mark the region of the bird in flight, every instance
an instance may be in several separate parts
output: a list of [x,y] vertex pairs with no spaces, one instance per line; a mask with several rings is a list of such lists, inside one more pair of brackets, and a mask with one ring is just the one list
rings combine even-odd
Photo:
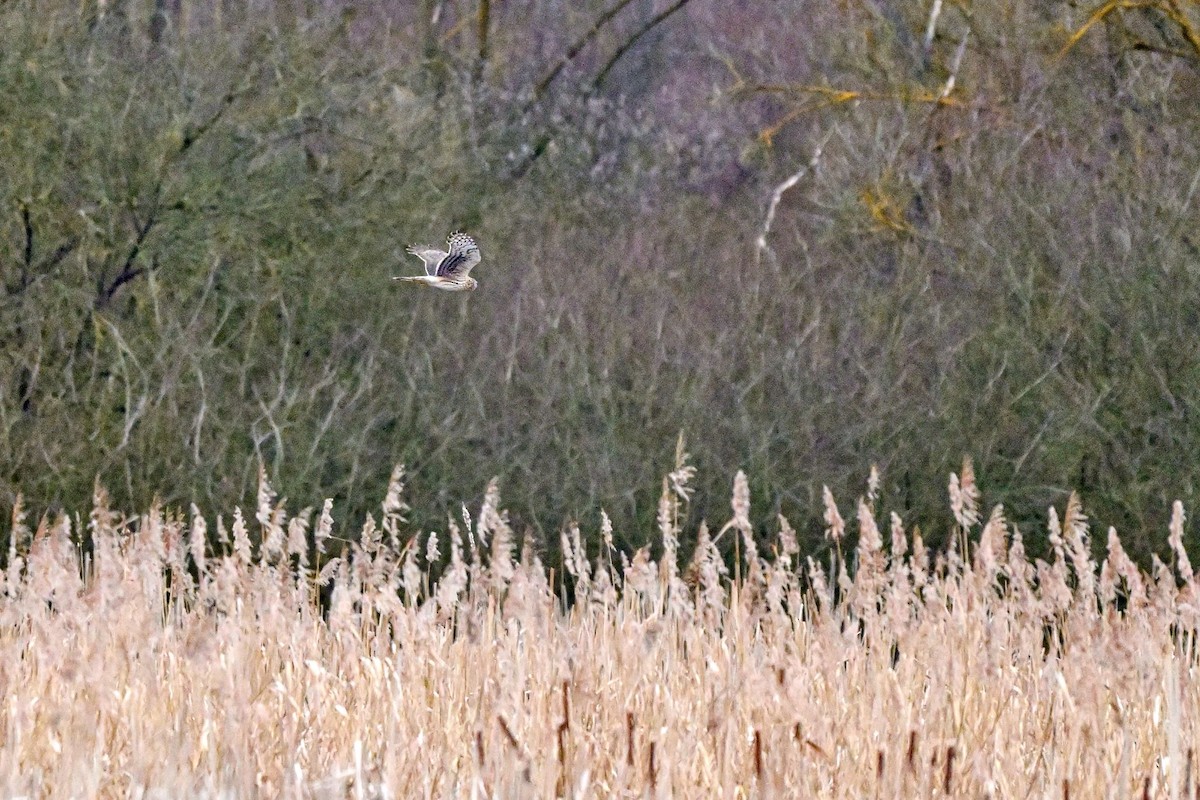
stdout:
[[406,250],[423,261],[426,274],[414,276],[394,276],[392,280],[422,284],[445,291],[474,291],[479,283],[468,275],[471,269],[479,263],[481,259],[479,248],[471,237],[458,231],[450,235],[447,240],[448,252],[427,246],[411,246]]

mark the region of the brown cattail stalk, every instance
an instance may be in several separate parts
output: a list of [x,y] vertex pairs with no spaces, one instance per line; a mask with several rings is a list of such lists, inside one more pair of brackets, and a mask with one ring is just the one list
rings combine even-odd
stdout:
[[500,727],[511,747],[515,750],[520,751],[520,745],[503,715],[497,715],[497,719]]
[[943,790],[946,794],[950,794],[953,775],[953,764],[956,754],[956,748],[952,745],[947,748],[946,755],[946,760],[944,772]]
[[634,765],[634,730],[635,726],[634,715],[632,712],[627,712],[626,717],[627,746],[626,761],[627,765],[631,767]]

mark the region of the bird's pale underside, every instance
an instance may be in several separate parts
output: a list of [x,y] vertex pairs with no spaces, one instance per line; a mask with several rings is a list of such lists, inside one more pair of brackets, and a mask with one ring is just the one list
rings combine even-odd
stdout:
[[472,291],[477,288],[478,282],[469,276],[470,270],[482,260],[479,249],[471,237],[462,233],[451,233],[447,240],[448,252],[430,246],[410,246],[406,251],[421,259],[424,264],[426,274],[415,276],[395,276],[392,280],[421,284],[444,291]]

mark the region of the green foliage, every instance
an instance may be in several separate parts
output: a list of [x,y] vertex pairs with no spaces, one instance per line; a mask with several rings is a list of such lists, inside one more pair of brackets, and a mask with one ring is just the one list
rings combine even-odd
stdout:
[[[1053,59],[1070,24],[1002,3],[975,6],[957,106],[905,100],[938,88],[959,36],[936,41],[932,70],[914,56],[924,19],[872,18],[829,5],[814,13],[804,51],[783,49],[795,10],[764,8],[754,22],[779,51],[754,52],[754,38],[721,38],[721,27],[747,24],[715,10],[671,20],[728,48],[714,59],[668,36],[652,46],[678,50],[669,62],[728,85],[728,63],[750,71],[708,112],[682,89],[670,110],[611,92],[577,94],[569,65],[540,106],[527,103],[538,77],[528,21],[497,6],[490,67],[478,77],[451,27],[430,40],[422,24],[375,25],[360,15],[266,13],[232,20],[197,18],[153,42],[146,4],[114,4],[125,13],[81,15],[75,4],[9,2],[0,7],[0,504],[23,492],[34,509],[85,507],[97,475],[122,507],[142,507],[156,494],[172,505],[224,508],[252,497],[259,461],[289,497],[334,497],[341,520],[368,514],[394,463],[409,465],[417,526],[438,528],[499,475],[518,531],[529,525],[554,547],[561,518],[575,514],[590,531],[607,508],[623,545],[641,545],[680,430],[700,470],[693,515],[724,518],[729,476],[741,467],[751,476],[756,522],[783,510],[819,548],[821,483],[848,500],[862,491],[870,463],[883,467],[882,507],[926,519],[945,506],[945,477],[970,453],[983,483],[1019,525],[1080,488],[1098,524],[1116,524],[1140,559],[1163,541],[1171,499],[1191,501],[1200,471],[1200,349],[1193,346],[1200,302],[1196,167],[1200,162],[1200,100],[1193,66],[1162,54],[1089,52],[1085,38],[1064,61]],[[387,277],[419,268],[402,248],[460,227],[482,243],[481,290],[468,297],[412,291]],[[835,130],[818,170],[782,204],[768,255],[754,255],[764,196],[811,154],[812,132]],[[722,151],[741,149],[750,188],[713,207],[682,178]],[[808,106],[802,85],[878,90],[859,104]],[[783,118],[769,148],[744,145]]]

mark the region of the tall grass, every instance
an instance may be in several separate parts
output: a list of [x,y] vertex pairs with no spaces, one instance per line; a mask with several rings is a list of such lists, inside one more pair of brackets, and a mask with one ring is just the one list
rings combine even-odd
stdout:
[[[751,534],[748,480],[735,476],[729,521],[717,529],[683,527],[694,474],[682,454],[662,487],[654,543],[629,554],[613,546],[607,517],[594,535],[600,550],[587,550],[576,526],[564,526],[563,563],[547,564],[514,532],[493,483],[480,504],[429,535],[408,528],[401,471],[396,471],[381,507],[350,544],[326,505],[291,517],[261,476],[254,519],[150,512],[124,518],[97,489],[91,515],[44,520],[32,532],[16,508],[8,567],[0,576],[0,789],[6,796],[561,797],[1192,797],[1196,789],[1196,627],[1199,587],[1181,542],[1183,508],[1174,505],[1171,567],[1156,559],[1151,574],[1138,570],[1111,529],[1099,565],[1088,547],[1089,525],[1077,497],[1048,515],[1051,561],[1031,560],[1000,506],[985,514],[969,466],[950,480],[952,548],[933,558],[918,529],[876,507],[877,479],[855,505],[839,506],[827,490],[824,513],[835,554],[828,565],[798,557],[797,533],[782,516],[766,549]],[[736,537],[742,557],[729,573],[715,543]],[[687,561],[679,557],[682,540],[696,545]]]

